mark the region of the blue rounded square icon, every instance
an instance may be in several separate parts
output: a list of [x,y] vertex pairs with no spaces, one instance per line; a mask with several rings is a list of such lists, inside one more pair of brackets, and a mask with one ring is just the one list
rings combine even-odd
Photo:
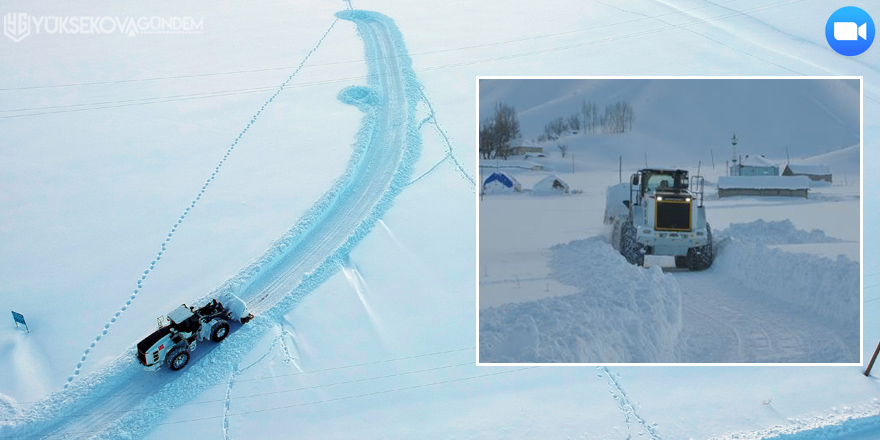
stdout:
[[865,52],[872,44],[875,34],[874,22],[866,11],[854,6],[848,6],[839,9],[832,14],[827,21],[825,31],[828,43],[834,51],[844,56],[856,56]]

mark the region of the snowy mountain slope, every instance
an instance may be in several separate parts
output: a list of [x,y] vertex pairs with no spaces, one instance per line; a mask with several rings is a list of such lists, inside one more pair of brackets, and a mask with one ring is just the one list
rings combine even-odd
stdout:
[[[817,80],[781,81],[777,80],[729,81],[697,80],[525,80],[488,80],[481,80],[480,117],[489,117],[496,102],[503,101],[517,109],[523,135],[533,138],[543,133],[543,126],[553,119],[579,113],[583,101],[595,102],[601,114],[606,106],[623,100],[633,106],[635,115],[633,133],[659,144],[676,144],[667,153],[682,157],[689,153],[702,152],[710,146],[720,150],[729,146],[727,140],[735,132],[740,140],[740,153],[745,154],[761,154],[784,156],[786,146],[801,156],[809,156],[848,146],[858,141],[859,101],[859,81]],[[652,151],[646,144],[645,150]]]
[[842,178],[846,179],[850,176],[855,176],[861,174],[860,169],[855,166],[858,162],[855,158],[859,155],[860,145],[854,145],[842,149],[814,156],[796,159],[791,160],[793,163],[797,163],[823,165],[827,166],[832,172],[835,181],[840,182]]

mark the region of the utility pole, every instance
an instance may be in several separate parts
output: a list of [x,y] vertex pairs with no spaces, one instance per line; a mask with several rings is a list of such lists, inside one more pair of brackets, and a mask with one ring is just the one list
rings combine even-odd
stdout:
[[874,353],[864,373],[865,376],[869,376],[872,368],[878,355],[879,352],[880,354],[880,344],[878,344],[877,348]]
[[484,196],[483,185],[484,180],[483,179],[483,167],[478,165],[480,172],[480,185],[479,189],[480,195],[480,201],[482,201]]
[[620,155],[619,158],[619,183],[622,183],[622,155]]
[[715,169],[714,154],[713,150],[710,146],[710,153],[712,162],[712,166],[713,170]]
[[645,168],[649,168],[648,167],[647,152],[644,153],[645,159]]

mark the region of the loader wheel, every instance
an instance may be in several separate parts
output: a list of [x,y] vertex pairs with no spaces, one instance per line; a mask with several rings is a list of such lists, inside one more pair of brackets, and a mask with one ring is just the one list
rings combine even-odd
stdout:
[[170,369],[176,371],[182,369],[188,362],[190,358],[189,352],[186,348],[181,346],[172,350],[166,358],[168,364]]
[[712,245],[712,237],[711,228],[707,223],[707,237],[708,241],[706,245],[688,249],[687,257],[685,257],[688,269],[692,271],[700,271],[708,269],[712,264],[714,259]]
[[225,320],[221,320],[213,325],[211,329],[210,337],[212,341],[216,343],[221,341],[226,338],[229,332],[229,324]]
[[616,219],[612,225],[612,230],[611,243],[614,250],[620,251],[621,229],[621,222]]
[[642,251],[643,246],[637,241],[636,236],[637,232],[636,229],[631,222],[625,222],[621,228],[620,249],[620,253],[624,256],[628,263],[639,266],[644,266],[644,254]]
[[686,268],[688,267],[687,258],[686,256],[675,256],[675,267],[681,269]]

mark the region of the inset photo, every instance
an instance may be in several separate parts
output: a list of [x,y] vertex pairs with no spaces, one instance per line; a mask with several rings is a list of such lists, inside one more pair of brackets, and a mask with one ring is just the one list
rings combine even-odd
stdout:
[[862,77],[477,78],[479,151],[477,336],[479,365],[543,364],[802,365],[861,365],[861,198]]

